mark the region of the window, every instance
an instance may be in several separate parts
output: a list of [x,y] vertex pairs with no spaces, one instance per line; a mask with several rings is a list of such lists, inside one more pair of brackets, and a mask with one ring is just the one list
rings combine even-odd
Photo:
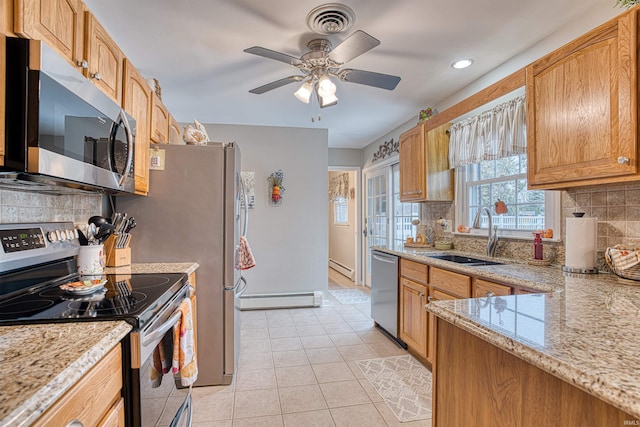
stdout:
[[333,223],[336,225],[349,225],[348,216],[348,199],[346,198],[339,197],[333,200]]
[[402,247],[407,237],[414,236],[416,227],[412,224],[412,220],[420,218],[420,203],[404,203],[400,201],[400,182],[399,163],[392,165],[393,201],[393,205],[392,220],[393,218],[392,236],[394,247]]
[[[527,162],[526,153],[513,156],[471,164],[456,169],[458,200],[464,201],[457,209],[456,216],[459,224],[471,226],[478,211],[484,207],[488,208],[492,214],[493,225],[497,225],[501,236],[531,237],[531,231],[551,228],[559,232],[559,191],[527,190]],[[499,199],[507,205],[507,212],[499,215],[495,214],[494,205]],[[487,215],[481,215],[480,222],[480,228],[488,228],[488,220]],[[486,231],[472,230],[472,234],[486,234]]]

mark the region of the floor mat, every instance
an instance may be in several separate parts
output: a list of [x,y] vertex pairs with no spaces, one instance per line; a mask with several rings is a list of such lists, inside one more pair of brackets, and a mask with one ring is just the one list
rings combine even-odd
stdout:
[[392,357],[355,361],[368,380],[401,422],[405,422],[431,418],[432,377],[430,372],[410,355]]
[[345,304],[355,304],[366,303],[370,302],[370,297],[366,294],[359,290],[355,289],[344,289],[342,290],[329,290],[329,293],[337,299],[340,303]]

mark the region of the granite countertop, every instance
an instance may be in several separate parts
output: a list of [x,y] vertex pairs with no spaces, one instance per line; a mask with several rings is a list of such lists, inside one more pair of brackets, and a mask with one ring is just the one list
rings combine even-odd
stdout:
[[131,326],[122,321],[106,321],[104,322],[81,322],[11,326],[0,327],[0,363],[2,367],[0,378],[0,427],[9,426],[29,426],[56,401],[130,332]]
[[134,263],[130,266],[116,267],[107,267],[104,271],[105,274],[136,274],[159,273],[183,273],[190,274],[196,271],[199,266],[199,264],[195,262],[167,263]]
[[525,294],[500,297],[438,301],[425,305],[428,311],[472,334],[511,353],[553,375],[570,383],[640,419],[640,342],[636,335],[640,328],[640,282],[623,279],[610,273],[587,275],[563,273],[558,266],[542,267],[519,264],[512,260],[496,259],[507,264],[491,266],[467,266],[428,257],[445,253],[470,255],[454,251],[434,251],[377,247],[376,249],[409,259],[491,280],[495,280],[545,292],[538,294]]

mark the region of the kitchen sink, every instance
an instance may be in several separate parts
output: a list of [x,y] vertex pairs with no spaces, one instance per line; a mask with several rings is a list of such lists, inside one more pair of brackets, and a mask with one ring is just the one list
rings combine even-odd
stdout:
[[439,255],[427,256],[430,258],[442,260],[472,266],[484,266],[497,265],[501,265],[504,263],[494,261],[490,261],[469,257],[460,255],[449,254],[445,255]]

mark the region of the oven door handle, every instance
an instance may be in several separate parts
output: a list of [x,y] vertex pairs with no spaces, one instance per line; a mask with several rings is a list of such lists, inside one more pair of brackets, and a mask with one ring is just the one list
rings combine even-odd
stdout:
[[146,346],[161,338],[170,329],[181,319],[182,313],[180,310],[176,310],[162,325],[144,337],[141,345]]

